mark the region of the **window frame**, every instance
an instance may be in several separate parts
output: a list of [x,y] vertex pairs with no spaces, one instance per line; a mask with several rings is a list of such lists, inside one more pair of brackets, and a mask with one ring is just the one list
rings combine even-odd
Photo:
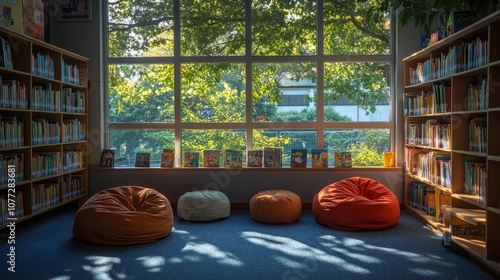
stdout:
[[[246,150],[252,150],[252,131],[283,128],[287,130],[317,130],[318,148],[323,148],[325,131],[335,129],[390,129],[390,145],[393,152],[396,147],[396,119],[395,115],[396,101],[395,87],[396,73],[396,52],[395,40],[396,26],[395,13],[390,13],[391,26],[390,35],[390,53],[386,55],[325,55],[323,42],[324,38],[323,6],[324,0],[317,0],[317,37],[316,54],[304,56],[252,56],[251,19],[252,9],[251,0],[245,0],[245,55],[239,56],[182,56],[180,50],[181,46],[180,33],[180,0],[174,0],[174,57],[109,57],[108,24],[108,17],[107,0],[103,10],[104,27],[103,66],[104,81],[103,110],[104,120],[102,124],[104,134],[102,147],[109,147],[111,130],[173,130],[175,135],[175,151],[178,156],[182,150],[182,129],[224,129],[245,130],[247,134],[246,141]],[[324,64],[336,62],[384,62],[389,63],[390,67],[389,83],[390,105],[389,121],[367,122],[324,122]],[[246,81],[246,120],[242,123],[183,123],[181,109],[181,67],[182,63],[240,63],[245,64]],[[292,63],[294,62],[305,62],[316,63],[318,76],[316,82],[317,104],[317,122],[296,122],[264,123],[254,122],[252,118],[252,63]],[[174,123],[111,123],[109,116],[109,64],[164,64],[174,64]],[[181,167],[181,157],[176,156],[175,167]]]

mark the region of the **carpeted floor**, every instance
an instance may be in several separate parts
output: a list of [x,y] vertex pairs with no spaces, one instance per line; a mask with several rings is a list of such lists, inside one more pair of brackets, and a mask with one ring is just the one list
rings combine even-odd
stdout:
[[172,235],[149,244],[129,246],[100,246],[83,243],[73,239],[72,230],[75,208],[68,206],[18,224],[16,230],[16,273],[7,271],[7,262],[8,245],[5,238],[6,232],[2,231],[0,279],[176,279],[343,279],[493,279],[490,275],[463,256],[445,250],[441,244],[441,237],[426,228],[422,223],[402,210],[399,226],[387,230],[350,232],[331,229],[317,224],[310,210],[304,210],[298,222],[288,225],[269,225],[256,223],[251,219],[248,210],[235,210],[228,219],[206,223],[187,223],[176,218]]

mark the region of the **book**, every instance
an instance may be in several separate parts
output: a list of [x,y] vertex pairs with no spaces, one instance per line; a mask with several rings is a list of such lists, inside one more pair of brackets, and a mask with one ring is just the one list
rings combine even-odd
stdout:
[[242,167],[243,152],[242,151],[232,150],[227,150],[225,151],[224,160],[224,166],[227,167],[239,168]]
[[114,167],[114,160],[115,150],[113,149],[104,149],[102,150],[101,159],[101,167]]
[[435,190],[433,187],[432,190],[427,190],[427,192],[426,194],[427,196],[426,203],[427,201],[426,214],[434,217],[436,216],[436,197]]
[[282,166],[282,148],[270,147],[265,147],[264,150],[263,154],[264,160],[264,167],[271,168],[283,167]]
[[203,166],[206,167],[219,167],[220,165],[220,150],[216,149],[205,149],[203,152]]
[[290,167],[295,168],[306,168],[307,166],[307,149],[291,149],[291,156],[290,163]]
[[311,159],[311,164],[313,168],[320,167],[328,167],[328,150],[326,149],[312,149],[311,151],[311,155],[312,161]]
[[334,160],[335,166],[336,168],[340,167],[343,168],[347,168],[352,167],[352,159],[351,152],[335,152],[334,155]]
[[11,30],[20,34],[23,34],[23,0],[0,0],[2,11],[2,19],[0,19],[0,26]]
[[182,166],[185,167],[198,167],[199,165],[199,152],[195,151],[186,151],[188,152],[184,152],[183,158],[183,162]]
[[43,41],[44,39],[44,29],[45,25],[44,18],[44,4],[42,0],[23,0],[23,15],[24,19],[23,22],[23,26],[24,34]]
[[472,10],[466,10],[464,11],[455,11],[450,14],[447,25],[447,36],[449,36],[457,32],[474,23],[477,19],[476,12]]
[[247,152],[247,167],[262,167],[263,157],[263,151],[261,150],[250,150],[248,151]]
[[163,149],[161,160],[160,167],[165,168],[170,168],[174,167],[174,149]]
[[135,167],[149,167],[150,165],[150,158],[151,154],[150,153],[142,152],[138,152],[137,154],[136,152]]
[[485,235],[486,228],[485,225],[451,225],[451,229],[452,235]]

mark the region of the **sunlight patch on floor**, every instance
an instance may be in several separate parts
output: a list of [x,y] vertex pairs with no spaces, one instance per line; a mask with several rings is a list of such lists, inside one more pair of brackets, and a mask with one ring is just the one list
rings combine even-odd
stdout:
[[161,267],[165,265],[166,262],[164,258],[160,256],[146,256],[142,257],[136,258],[136,260],[142,263],[143,267],[144,267],[150,272],[159,272],[161,271]]
[[241,236],[249,242],[258,245],[271,249],[286,255],[303,258],[304,260],[318,261],[331,264],[336,265],[341,269],[360,274],[369,274],[370,271],[362,267],[346,262],[344,259],[331,255],[320,249],[312,247],[303,243],[287,237],[277,236],[255,232],[248,231],[244,232],[243,231]]

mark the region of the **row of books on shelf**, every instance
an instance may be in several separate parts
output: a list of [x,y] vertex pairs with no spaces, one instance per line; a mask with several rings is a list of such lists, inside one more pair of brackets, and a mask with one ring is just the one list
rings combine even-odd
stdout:
[[451,85],[450,81],[443,81],[439,82],[436,82],[432,84],[433,91],[423,91],[419,93],[405,93],[403,101],[404,108],[404,115],[408,116],[417,115],[424,115],[431,114],[446,113],[451,112]]
[[55,144],[60,142],[61,136],[60,121],[53,119],[37,118],[33,118],[31,123],[32,133],[32,145]]
[[37,152],[33,153],[31,160],[31,164],[32,178],[39,178],[73,170],[84,167],[84,163],[85,151],[81,150],[72,150],[70,151],[64,151],[61,157],[61,152]]
[[483,78],[477,83],[471,83],[468,85],[467,96],[467,108],[469,111],[480,110],[484,110],[488,109],[488,99],[487,80]]
[[0,37],[1,48],[0,49],[0,67],[3,67],[9,69],[13,69],[12,53],[11,46],[9,41],[2,37]]
[[6,116],[0,114],[0,148],[12,148],[19,147],[24,145],[24,118],[16,116]]
[[476,195],[480,197],[485,197],[486,185],[487,172],[486,171],[486,163],[485,158],[476,157],[472,156],[463,156],[464,171],[464,193]]
[[417,84],[437,79],[448,77],[453,74],[474,69],[483,66],[485,66],[488,61],[488,42],[486,38],[477,37],[475,40],[455,46],[449,48],[446,52],[442,52],[436,57],[431,56],[430,58],[423,62],[417,63],[416,67],[409,67],[410,79],[410,84]]
[[463,11],[457,11],[451,12],[447,22],[445,22],[434,32],[430,34],[421,34],[421,49],[425,48],[434,44],[440,41],[461,30],[475,22],[477,17],[475,11],[469,10]]
[[469,150],[482,153],[486,152],[487,144],[487,121],[486,117],[477,117],[469,119],[469,131],[468,135],[469,145]]
[[443,206],[451,206],[451,194],[447,192],[437,189],[422,182],[417,181],[413,181],[409,183],[408,189],[408,199],[407,204],[411,207],[425,212],[425,214],[433,217],[438,221],[443,222]]
[[450,149],[451,130],[451,126],[449,122],[443,121],[439,121],[436,119],[430,119],[425,121],[411,121],[407,122],[405,141],[406,144],[419,145],[427,146],[437,148]]
[[[18,191],[13,195],[4,194],[0,194],[0,225],[7,223],[9,218],[19,218],[24,216],[24,199],[22,191]],[[11,206],[14,205],[14,207]]]
[[62,124],[61,133],[61,141],[64,143],[68,142],[81,141],[85,140],[85,135],[86,127],[85,123],[81,123],[79,119],[64,119]]
[[64,88],[62,91],[58,90],[52,90],[50,84],[44,88],[41,86],[33,86],[31,93],[31,108],[35,110],[58,112],[62,112],[83,113],[85,110],[85,93],[78,91],[74,91],[69,88]]
[[84,183],[84,179],[83,175],[77,174],[68,174],[68,176],[64,176],[63,180],[59,180],[52,182],[34,183],[32,187],[32,212],[34,212],[53,206],[68,199],[80,196],[85,193]]
[[84,161],[85,151],[81,150],[74,150],[70,151],[64,151],[63,154],[63,172],[66,172],[78,169],[84,167]]
[[407,174],[414,175],[423,178],[428,181],[437,185],[440,185],[446,188],[451,188],[451,154],[447,152],[431,151],[423,149],[415,149],[405,148],[405,169]]
[[[32,207],[31,211],[35,212],[57,204],[67,200],[73,198],[83,195],[85,193],[84,178],[82,174],[68,174],[63,177],[63,179],[52,182],[36,183],[31,188],[31,203]],[[18,191],[12,196],[5,193],[0,193],[0,224],[5,224],[8,218],[19,218],[25,216],[24,198],[23,191]]]
[[28,109],[28,100],[27,96],[26,85],[16,80],[4,80],[1,74],[0,77],[0,82],[1,86],[0,91],[0,108]]
[[[9,178],[13,178],[17,182],[21,182],[24,178],[24,153],[11,153],[1,154],[0,152],[0,185],[4,185],[8,183]],[[15,177],[10,177],[13,173]],[[11,172],[13,168],[14,172]]]
[[62,59],[61,63],[62,79],[63,82],[68,83],[79,85],[80,83],[80,75],[79,70],[77,65],[73,65]]
[[[85,93],[81,91],[68,88],[64,88],[61,90],[51,90],[51,85],[50,83],[44,86],[37,85],[32,87],[31,94],[31,109],[35,110],[57,112],[80,113],[85,113]],[[26,90],[26,86],[15,80],[1,81],[2,77],[0,74],[0,82],[2,82],[2,86],[0,89],[0,108],[28,109],[28,100]]]
[[[246,152],[246,160],[244,160],[244,155],[243,151],[229,150],[222,151],[218,149],[205,149],[202,154],[198,151],[188,151],[183,153],[182,162],[182,167],[218,167],[222,166],[227,167],[242,167],[244,161],[247,167],[282,167],[283,155],[283,148],[268,147],[261,150],[250,150]],[[290,167],[295,168],[307,168],[308,153],[308,149],[291,149],[290,156]],[[311,149],[311,159],[312,167],[328,167],[329,154],[327,149]],[[352,167],[352,161],[351,152],[334,152],[334,167]],[[162,153],[160,166],[165,168],[174,167],[175,156],[174,149],[164,149]],[[101,157],[101,167],[114,167],[115,153],[115,149],[103,149]],[[135,167],[150,167],[151,153],[146,153],[140,152],[136,154]]]
[[32,74],[47,78],[55,79],[55,66],[53,58],[51,57],[50,56],[49,52],[45,52],[39,51],[35,53],[32,53],[31,63]]

